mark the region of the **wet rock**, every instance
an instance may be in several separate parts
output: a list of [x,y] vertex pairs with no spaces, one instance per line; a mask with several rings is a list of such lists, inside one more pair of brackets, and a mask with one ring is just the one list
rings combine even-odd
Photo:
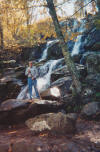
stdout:
[[92,47],[91,50],[99,51],[100,49],[100,42],[95,43]]
[[14,99],[10,99],[4,102],[0,105],[0,124],[9,124],[20,123],[24,122],[27,119],[35,116],[41,114],[50,112],[54,112],[58,111],[62,106],[63,108],[63,104],[61,103],[59,103],[55,101],[42,100],[36,99],[33,100],[31,104],[29,100],[20,100]]
[[98,102],[91,102],[93,103],[89,103],[84,106],[81,112],[81,117],[84,118],[92,120],[90,119],[96,119],[100,118],[100,103]]
[[15,74],[17,79],[21,79],[22,80],[26,78],[25,75],[25,67],[23,66],[19,66],[14,69],[15,70]]
[[9,82],[4,83],[0,83],[0,104],[4,101],[11,98],[16,98],[17,97],[19,92],[20,92],[21,88],[21,86],[19,84],[15,83],[14,83],[11,81],[6,80]]
[[60,90],[57,86],[53,86],[55,87],[52,87],[48,89],[45,91],[44,91],[40,94],[42,98],[42,99],[46,99],[51,100],[49,99],[54,100],[60,99],[61,93],[60,95]]
[[80,63],[80,60],[82,56],[81,54],[76,54],[78,55],[74,55],[72,58],[75,63]]
[[87,87],[83,89],[82,94],[83,97],[92,97],[90,96],[94,95],[95,91],[91,88]]
[[[52,72],[51,77],[51,87],[57,87],[60,91],[60,95],[63,99],[63,97],[68,95],[68,94],[72,93],[71,87],[72,83],[72,78],[67,68],[67,66],[64,66]],[[80,74],[80,78],[82,76],[83,77],[85,69],[83,65],[77,64],[76,63],[77,70],[78,70]]]
[[[11,68],[3,69],[2,76],[0,78],[0,100],[1,102],[8,99],[16,98],[18,95],[20,91],[22,86],[23,86],[23,83],[26,83],[27,79],[25,76],[25,68],[21,66],[13,68]],[[5,92],[6,89],[6,94]]]
[[100,53],[95,53],[91,54],[88,56],[87,57],[86,63],[87,69],[88,74],[93,73],[100,73]]
[[40,58],[42,54],[43,50],[44,49],[46,44],[44,43],[45,44],[40,44],[37,46],[32,47],[28,47],[22,48],[21,57],[20,55],[20,60],[24,61],[33,60],[35,59],[36,60]]
[[98,73],[96,74],[90,74],[85,78],[87,79],[85,79],[89,87],[90,86],[92,88],[96,89],[98,92],[100,89],[100,74]]
[[69,76],[65,77],[63,77],[57,80],[51,84],[51,87],[58,87],[60,91],[60,96],[62,97],[69,93],[71,93],[71,91],[70,87],[72,83],[72,78]]
[[[51,82],[53,82],[63,77],[71,76],[66,65],[63,66],[53,71],[51,75]],[[76,67],[80,74],[83,74],[85,69],[85,67],[84,66],[80,64],[76,64]]]
[[57,43],[53,45],[49,48],[48,47],[48,52],[47,59],[56,59],[63,58],[63,54],[62,53],[60,45],[59,47],[59,42],[57,42]]
[[97,1],[97,6],[99,10],[100,13],[100,1],[98,0]]
[[66,65],[52,72],[51,77],[51,81],[53,82],[59,79],[60,78],[65,76],[66,75],[70,75],[68,70],[66,66]]
[[76,118],[69,114],[70,115],[65,115],[65,114],[58,112],[60,113],[55,113],[43,114],[36,117],[28,120],[27,119],[26,124],[33,132],[37,133],[45,131],[47,131],[58,134],[70,134],[75,133],[76,127],[75,128],[76,122]]
[[[87,34],[85,48],[87,50],[95,51],[99,51],[100,49],[98,46],[98,44],[100,41],[100,29],[97,29],[95,25],[92,23],[93,19],[92,17],[92,20],[90,22],[90,27],[93,27],[90,29],[89,30]],[[96,46],[97,46],[97,47],[96,48]]]
[[4,60],[6,61],[2,61],[1,60],[0,65],[1,68],[5,68],[12,67],[13,68],[17,66],[18,65],[16,61],[17,60]]

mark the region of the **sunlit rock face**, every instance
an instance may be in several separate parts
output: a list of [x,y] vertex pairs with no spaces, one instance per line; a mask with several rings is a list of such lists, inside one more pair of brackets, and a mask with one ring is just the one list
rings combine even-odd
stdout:
[[57,86],[55,86],[53,87],[48,89],[40,94],[42,98],[46,99],[50,99],[48,100],[52,99],[50,100],[59,99],[61,95],[60,90]]
[[63,105],[63,103],[60,103],[56,101],[47,100],[43,100],[35,99],[30,102],[30,100],[22,100],[14,99],[10,99],[5,101],[0,105],[0,124],[4,124],[9,125],[14,124],[18,124],[22,123],[27,120],[27,119],[32,118],[38,115],[46,113],[55,112],[59,111]]
[[66,115],[62,113],[58,112],[60,113],[55,113],[43,114],[34,118],[30,119],[26,121],[26,125],[34,132],[38,133],[40,132],[47,131],[57,134],[71,134],[75,132],[76,128],[76,125],[75,127],[77,117],[75,113],[75,116],[71,114]]

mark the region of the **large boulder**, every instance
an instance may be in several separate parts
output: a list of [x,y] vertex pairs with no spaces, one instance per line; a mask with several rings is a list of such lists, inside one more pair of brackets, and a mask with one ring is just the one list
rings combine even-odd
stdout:
[[60,134],[71,134],[75,132],[76,128],[75,126],[77,117],[75,117],[72,115],[66,115],[60,112],[59,113],[55,113],[43,114],[34,118],[30,119],[26,121],[26,124],[33,132],[38,133],[46,131],[53,133]]
[[[63,58],[63,54],[62,53],[60,45],[59,47],[59,42],[57,42],[50,47],[48,49],[47,59],[56,59]],[[55,42],[55,41],[54,40],[54,42]]]
[[51,78],[51,82],[53,82],[67,75],[67,76],[70,75],[68,69],[66,65],[64,65],[64,66],[57,69],[53,71],[52,70]]
[[16,60],[6,60],[4,61],[0,61],[0,68],[3,68],[1,69],[6,68],[10,68],[8,67],[12,68],[11,67],[13,68],[19,65],[17,64]]
[[44,91],[41,93],[40,94],[43,100],[44,99],[48,99],[51,100],[49,99],[54,100],[59,100],[61,96],[60,90],[59,87],[55,86],[50,88],[49,88],[45,91]]
[[[51,82],[53,82],[63,77],[66,77],[71,76],[67,66],[65,65],[61,67],[53,71],[52,70],[51,78]],[[84,75],[85,67],[84,66],[80,64],[76,64],[76,67],[80,74],[80,75]]]
[[72,79],[71,76],[66,76],[68,77],[63,77],[57,80],[51,84],[51,88],[52,87],[58,88],[60,92],[60,96],[62,97],[70,93],[71,93],[71,91],[70,87],[72,83]]
[[92,102],[87,104],[86,104],[83,108],[81,112],[81,117],[83,118],[93,120],[91,119],[96,119],[100,118],[100,102]]
[[98,73],[96,74],[91,74],[87,75],[86,79],[85,79],[89,87],[91,87],[92,90],[92,88],[98,91],[100,91],[100,74]]
[[91,53],[93,54],[89,54],[87,57],[86,62],[87,70],[88,74],[93,73],[100,73],[100,53]]
[[52,101],[44,100],[34,99],[31,104],[29,100],[22,100],[14,99],[10,99],[4,102],[0,105],[0,124],[8,124],[21,123],[29,118],[33,117],[40,114],[51,112],[56,112],[61,108],[63,107],[63,104],[56,101]]
[[99,45],[100,47],[100,29],[95,28],[97,27],[92,23],[93,21],[93,17],[92,20],[90,22],[89,28],[86,36],[86,40],[85,49],[88,50],[95,51],[99,51],[100,49]]
[[27,62],[25,61],[32,60],[37,60],[41,57],[44,47],[45,49],[46,44],[44,43],[45,44],[40,44],[36,46],[32,47],[26,47],[24,48],[23,46],[21,54],[17,60],[23,61]]
[[[71,84],[72,86],[72,78],[70,74],[66,65],[62,67],[57,69],[58,70],[53,71],[51,75],[51,87],[55,87],[59,89],[60,91],[60,95],[62,98],[67,95],[71,93],[72,93]],[[80,78],[84,76],[82,75],[86,75],[83,73],[85,73],[85,69],[83,65],[77,64],[76,63],[77,70],[78,70],[80,74]]]
[[5,83],[0,83],[0,104],[4,101],[11,98],[16,98],[18,95],[21,89],[21,86],[19,84],[15,83],[11,82],[13,81],[9,81]]
[[[27,80],[25,74],[25,67],[23,66],[19,66],[14,68],[9,68],[3,69],[3,70],[2,74],[0,78],[0,100],[1,102],[6,100],[9,99],[16,98],[18,95],[20,91],[22,86],[23,86],[24,82],[25,84]],[[5,92],[6,89],[6,94]]]

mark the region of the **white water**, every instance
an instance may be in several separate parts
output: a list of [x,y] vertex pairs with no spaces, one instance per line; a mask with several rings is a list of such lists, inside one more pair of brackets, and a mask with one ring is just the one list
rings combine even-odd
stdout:
[[[80,50],[80,47],[82,43],[81,41],[82,39],[82,34],[80,35],[78,35],[76,39],[76,41],[71,54],[73,56],[79,54]],[[85,25],[84,20],[82,20],[81,25],[78,32],[81,33],[85,31]]]
[[[37,86],[38,90],[40,93],[47,89],[50,85],[51,74],[53,69],[56,68],[57,64],[59,63],[60,64],[63,60],[64,59],[60,59],[58,60],[52,60],[48,61],[44,66],[43,64],[43,68],[47,68],[46,67],[49,63],[49,70],[47,74],[42,77],[38,78],[37,81]],[[28,99],[29,98],[28,87],[27,85],[26,87],[24,87],[18,96],[17,99]],[[33,85],[32,92],[34,98],[35,96],[35,94],[34,87]]]
[[42,61],[46,59],[48,51],[49,48],[59,41],[60,40],[51,40],[53,41],[49,41],[47,42],[45,50],[43,52],[41,59],[38,61]]
[[[91,0],[84,0],[84,6],[85,6],[87,3],[88,5],[86,7],[84,7],[84,13],[86,11],[88,14],[90,13],[90,14],[93,14],[94,15],[96,14],[96,12],[98,12],[98,9],[96,5],[97,0],[93,2],[95,3],[95,8],[96,10],[95,11],[93,10],[93,6]],[[91,2],[91,3],[90,3]],[[88,3],[89,3],[89,4]],[[85,17],[85,16],[84,16]]]

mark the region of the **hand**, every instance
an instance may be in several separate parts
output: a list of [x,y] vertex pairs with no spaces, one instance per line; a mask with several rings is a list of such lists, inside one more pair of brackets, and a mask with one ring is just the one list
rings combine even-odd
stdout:
[[32,80],[34,80],[34,77],[32,77]]
[[28,73],[31,73],[30,69],[29,68]]

